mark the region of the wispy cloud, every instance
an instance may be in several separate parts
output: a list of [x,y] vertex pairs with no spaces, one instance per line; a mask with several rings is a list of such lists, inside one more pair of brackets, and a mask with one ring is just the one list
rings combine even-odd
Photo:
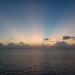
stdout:
[[9,38],[10,40],[15,41],[13,38]]

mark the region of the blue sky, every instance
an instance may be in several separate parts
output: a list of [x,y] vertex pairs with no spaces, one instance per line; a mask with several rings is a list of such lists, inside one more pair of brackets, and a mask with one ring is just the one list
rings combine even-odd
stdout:
[[[74,32],[75,26],[75,1],[73,0],[0,0],[0,42],[6,44],[10,42],[18,43],[18,42],[22,41],[30,44],[35,43],[44,43],[44,39],[47,38],[48,38],[52,41],[55,41],[57,37],[61,39],[60,42],[62,39],[63,36],[75,36]],[[73,40],[69,40],[65,42],[71,43],[75,43]],[[9,38],[13,38],[14,40],[11,41]]]

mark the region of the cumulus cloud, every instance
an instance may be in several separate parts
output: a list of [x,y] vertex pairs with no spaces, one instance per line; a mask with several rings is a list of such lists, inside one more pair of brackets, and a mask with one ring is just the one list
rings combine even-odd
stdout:
[[44,40],[48,41],[50,39],[46,38]]
[[60,42],[56,42],[55,46],[54,44],[55,47],[66,48],[67,47],[68,49],[69,46],[70,45],[63,41]]
[[11,47],[17,46],[13,43],[10,43],[6,46]]
[[63,40],[66,40],[71,39],[75,40],[75,37],[65,36],[63,36]]
[[31,46],[28,44],[23,43],[25,42],[20,42],[19,45],[19,46],[26,47]]
[[28,48],[29,47],[30,49],[30,45],[29,44],[25,44],[22,42],[21,42],[17,44],[11,43],[10,43],[5,47],[10,48]]
[[26,45],[22,42],[20,42],[19,44],[20,46],[24,46]]
[[31,46],[28,44],[26,44],[26,46]]

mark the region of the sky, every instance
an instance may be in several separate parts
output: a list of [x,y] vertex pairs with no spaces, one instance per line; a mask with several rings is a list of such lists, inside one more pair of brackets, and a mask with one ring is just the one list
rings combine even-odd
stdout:
[[[31,45],[36,44],[44,44],[42,43],[46,44],[53,45],[58,41],[64,41],[68,43],[69,44],[75,44],[75,0],[0,0],[0,43],[4,43],[2,44],[6,45],[11,42],[16,43],[16,44],[20,42],[22,42],[27,43]],[[66,37],[67,35],[67,39],[64,39],[64,35]]]

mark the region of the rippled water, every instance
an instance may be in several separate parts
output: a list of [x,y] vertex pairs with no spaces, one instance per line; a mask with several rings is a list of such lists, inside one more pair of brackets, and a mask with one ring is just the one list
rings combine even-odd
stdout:
[[75,75],[75,51],[73,50],[50,50],[34,49],[1,49],[0,52],[0,75]]

